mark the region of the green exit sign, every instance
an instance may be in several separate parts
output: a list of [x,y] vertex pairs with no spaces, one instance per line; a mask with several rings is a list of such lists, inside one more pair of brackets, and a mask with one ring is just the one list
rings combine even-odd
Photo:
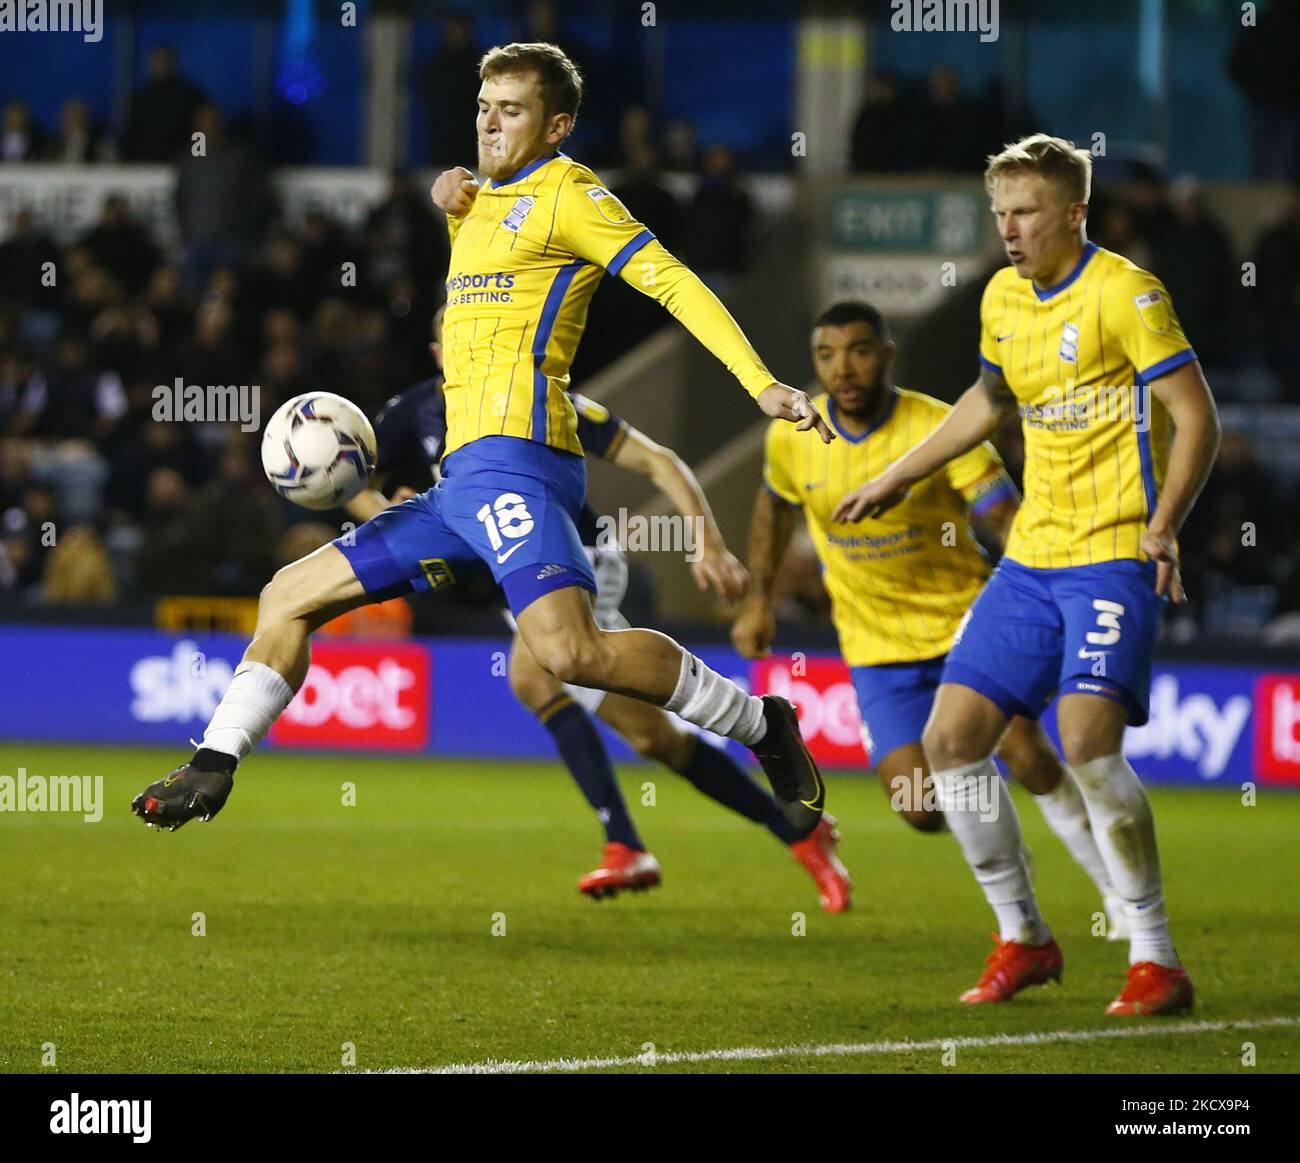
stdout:
[[882,193],[859,190],[842,190],[834,195],[831,211],[831,243],[836,249],[862,251],[955,254],[969,254],[979,251],[984,216],[988,213],[986,198],[976,192],[931,189],[918,191]]

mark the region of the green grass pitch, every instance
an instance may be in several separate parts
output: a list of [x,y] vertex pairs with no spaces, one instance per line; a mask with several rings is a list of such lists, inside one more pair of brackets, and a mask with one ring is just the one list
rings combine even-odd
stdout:
[[[750,1047],[945,1040],[1124,1027],[1101,1011],[1123,981],[1124,949],[1090,935],[1098,899],[1024,794],[1016,793],[1042,904],[1067,957],[1063,985],[1034,988],[1005,1006],[964,1008],[955,997],[979,975],[992,919],[950,836],[918,836],[892,817],[878,785],[861,777],[831,776],[827,801],[845,836],[842,853],[857,882],[853,913],[822,915],[809,879],[774,840],[658,768],[624,768],[624,789],[665,878],[661,889],[595,904],[578,895],[574,881],[599,858],[599,827],[560,766],[261,754],[246,763],[227,808],[215,822],[155,835],[127,813],[130,796],[175,763],[173,751],[56,747],[9,743],[0,771],[104,776],[105,819],[92,825],[70,815],[0,813],[0,1070],[15,1072],[317,1072],[422,1068],[487,1062],[604,1058]],[[1296,889],[1300,796],[1272,792],[1246,808],[1237,792],[1153,789],[1174,936],[1199,988],[1195,1019],[1213,1023],[1300,1016],[1300,896]],[[929,1048],[619,1067],[630,1071],[1145,1072],[1294,1072],[1300,1069],[1300,1025],[1161,1032],[1152,1035],[1044,1044]],[[643,781],[654,781],[656,805],[639,808]],[[355,783],[356,806],[343,806],[343,782]],[[1243,1042],[1255,1043],[1255,1066],[1243,1065]],[[51,1042],[57,1064],[42,1068],[42,1047]],[[355,1067],[343,1065],[346,1043],[355,1046]]]

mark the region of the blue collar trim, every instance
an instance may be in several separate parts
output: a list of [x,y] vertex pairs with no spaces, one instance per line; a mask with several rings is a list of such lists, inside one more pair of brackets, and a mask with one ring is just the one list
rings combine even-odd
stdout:
[[1036,284],[1033,285],[1035,294],[1040,302],[1048,300],[1075,282],[1098,249],[1095,243],[1089,242],[1085,246],[1078,262],[1074,268],[1066,278],[1054,286],[1044,290],[1039,288]]

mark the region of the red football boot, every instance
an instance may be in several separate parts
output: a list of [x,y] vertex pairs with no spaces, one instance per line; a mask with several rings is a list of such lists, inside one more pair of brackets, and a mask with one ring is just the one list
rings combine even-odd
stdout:
[[1130,966],[1125,987],[1115,1000],[1106,1007],[1105,1014],[1115,1016],[1160,1016],[1192,1011],[1194,996],[1193,986],[1186,969],[1166,967],[1153,962],[1143,961]]
[[968,1004],[980,1004],[1006,1001],[1025,988],[1052,980],[1060,982],[1064,959],[1054,939],[1041,946],[1031,946],[1008,940],[1004,941],[994,932],[995,949],[987,958],[985,971],[977,985],[961,994],[959,1001]]
[[660,867],[654,857],[646,851],[635,850],[619,842],[608,842],[605,847],[601,866],[582,877],[578,883],[579,890],[593,899],[616,896],[622,890],[639,891],[659,885],[661,881]]
[[818,887],[821,907],[828,913],[846,912],[851,906],[851,877],[835,851],[841,836],[836,829],[834,818],[824,815],[810,834],[790,846],[791,852],[810,874]]

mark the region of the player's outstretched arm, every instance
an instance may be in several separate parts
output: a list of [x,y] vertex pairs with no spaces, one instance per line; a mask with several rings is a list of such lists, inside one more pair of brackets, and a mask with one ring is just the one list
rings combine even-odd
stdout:
[[729,550],[715,520],[706,496],[695,474],[676,452],[655,442],[628,424],[625,437],[615,453],[611,463],[648,477],[668,497],[679,514],[689,522],[692,529],[699,531],[699,559],[691,563],[692,573],[702,593],[711,586],[725,601],[733,602],[743,596],[747,580],[746,570]]
[[732,315],[702,280],[654,239],[641,246],[618,271],[619,278],[660,303],[734,374],[767,416],[795,423],[799,430],[815,429],[825,444],[836,438],[833,430],[813,407],[806,393],[777,381],[763,363]]
[[1178,571],[1176,538],[1211,472],[1219,447],[1221,432],[1217,408],[1198,361],[1192,361],[1151,382],[1149,386],[1152,393],[1168,410],[1174,429],[1165,481],[1156,507],[1141,538],[1141,549],[1157,562],[1156,592],[1179,605],[1187,601]]
[[755,497],[749,545],[750,592],[743,608],[733,625],[731,633],[733,645],[742,656],[749,659],[765,657],[770,654],[775,631],[775,620],[773,604],[776,574],[788,548],[795,524],[795,507],[775,497],[766,486],[760,486]]
[[982,371],[980,380],[965,392],[940,425],[924,440],[887,468],[885,472],[842,498],[832,514],[833,521],[849,523],[880,515],[900,502],[913,485],[929,476],[949,461],[967,452],[994,433],[1005,417],[1015,410],[1016,398],[1000,375],[986,368]]

